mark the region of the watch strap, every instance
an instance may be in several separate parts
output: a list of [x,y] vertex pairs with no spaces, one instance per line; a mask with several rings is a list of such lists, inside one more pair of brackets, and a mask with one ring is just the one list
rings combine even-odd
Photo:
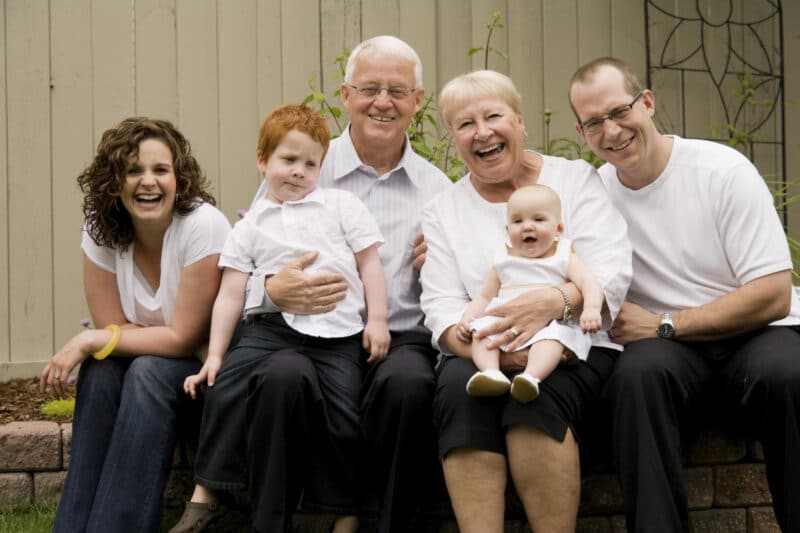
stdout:
[[557,286],[553,286],[560,294],[563,300],[564,308],[561,320],[566,322],[572,318],[573,311],[569,297],[565,291],[561,287]]

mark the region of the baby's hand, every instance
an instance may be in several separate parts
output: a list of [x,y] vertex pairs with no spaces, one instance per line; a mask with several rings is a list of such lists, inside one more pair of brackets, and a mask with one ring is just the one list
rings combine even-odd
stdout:
[[386,320],[368,320],[363,332],[362,339],[363,348],[369,352],[370,354],[367,360],[367,364],[372,364],[383,359],[387,356],[391,338]]
[[585,333],[596,333],[601,327],[602,321],[600,311],[591,309],[584,309],[580,318],[580,324],[581,330]]
[[456,333],[457,339],[463,342],[467,343],[471,343],[472,339],[472,333],[471,324],[475,317],[465,312],[456,326]]

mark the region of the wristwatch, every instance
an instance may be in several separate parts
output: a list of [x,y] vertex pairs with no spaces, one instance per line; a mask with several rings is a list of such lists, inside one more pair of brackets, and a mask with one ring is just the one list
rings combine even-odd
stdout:
[[553,286],[560,294],[562,298],[564,306],[563,314],[561,320],[565,322],[572,318],[573,312],[570,300],[568,296],[564,290],[557,286]]
[[675,329],[671,313],[663,313],[658,327],[657,332],[658,337],[666,339],[671,339],[675,334]]

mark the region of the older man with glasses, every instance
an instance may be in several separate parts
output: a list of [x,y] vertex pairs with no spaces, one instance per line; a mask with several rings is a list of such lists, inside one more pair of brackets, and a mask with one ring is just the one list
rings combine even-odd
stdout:
[[682,429],[701,411],[712,405],[715,418],[728,418],[762,442],[776,517],[783,531],[800,531],[800,304],[791,284],[792,263],[784,232],[766,184],[754,166],[741,153],[718,143],[661,134],[654,125],[655,97],[651,90],[643,89],[629,67],[615,58],[600,58],[582,67],[574,74],[568,96],[578,121],[576,129],[597,156],[608,162],[599,171],[613,203],[626,220],[633,249],[633,277],[629,292],[609,334],[625,347],[605,388],[613,416],[614,456],[620,470],[628,531],[689,531],[689,516],[681,462]]
[[[421,492],[438,468],[431,413],[435,382],[433,370],[435,355],[419,304],[418,268],[424,260],[425,246],[419,231],[423,204],[451,184],[444,173],[412,151],[406,131],[423,100],[422,65],[416,52],[406,43],[392,36],[378,36],[360,43],[349,57],[340,95],[351,123],[340,137],[332,141],[319,176],[319,186],[345,189],[359,196],[377,220],[385,242],[379,249],[387,282],[388,296],[388,322],[392,338],[388,355],[380,360],[369,359],[362,391],[362,421],[367,447],[362,464],[346,466],[363,469],[368,487],[374,489],[381,508],[378,530],[382,532],[410,530]],[[277,380],[268,364],[252,375],[248,412],[248,450],[253,506],[256,516],[275,501],[271,470],[277,462],[287,462],[286,468],[301,472],[303,458],[279,457],[272,452],[279,449],[292,450],[292,443],[301,443],[306,436],[294,430],[293,420],[314,414],[306,409],[298,409],[299,400],[313,393],[313,384],[298,388],[273,386]],[[346,287],[339,274],[314,274],[303,272],[317,257],[313,253],[264,281],[265,295],[263,310],[310,314],[329,311],[344,297]],[[298,502],[286,501],[287,510]],[[274,442],[289,439],[289,446]]]

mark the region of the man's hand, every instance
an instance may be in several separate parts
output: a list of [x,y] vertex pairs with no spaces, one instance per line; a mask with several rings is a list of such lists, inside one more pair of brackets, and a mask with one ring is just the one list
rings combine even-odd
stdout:
[[526,367],[529,353],[529,349],[525,349],[512,352],[500,352],[500,362],[499,360],[500,369],[506,372],[513,372],[525,369]]
[[413,267],[418,271],[421,270],[426,258],[427,246],[422,233],[418,233],[413,242],[412,263]]
[[265,290],[272,302],[283,311],[294,314],[317,314],[331,311],[336,308],[336,303],[344,299],[346,295],[347,286],[341,273],[330,273],[308,274],[303,271],[316,260],[319,253],[315,251],[306,253],[295,262],[288,265],[276,274],[266,279],[265,284]]
[[612,327],[608,331],[609,336],[614,342],[624,345],[637,340],[657,337],[657,329],[660,322],[660,315],[649,311],[638,305],[625,301],[622,305]]

